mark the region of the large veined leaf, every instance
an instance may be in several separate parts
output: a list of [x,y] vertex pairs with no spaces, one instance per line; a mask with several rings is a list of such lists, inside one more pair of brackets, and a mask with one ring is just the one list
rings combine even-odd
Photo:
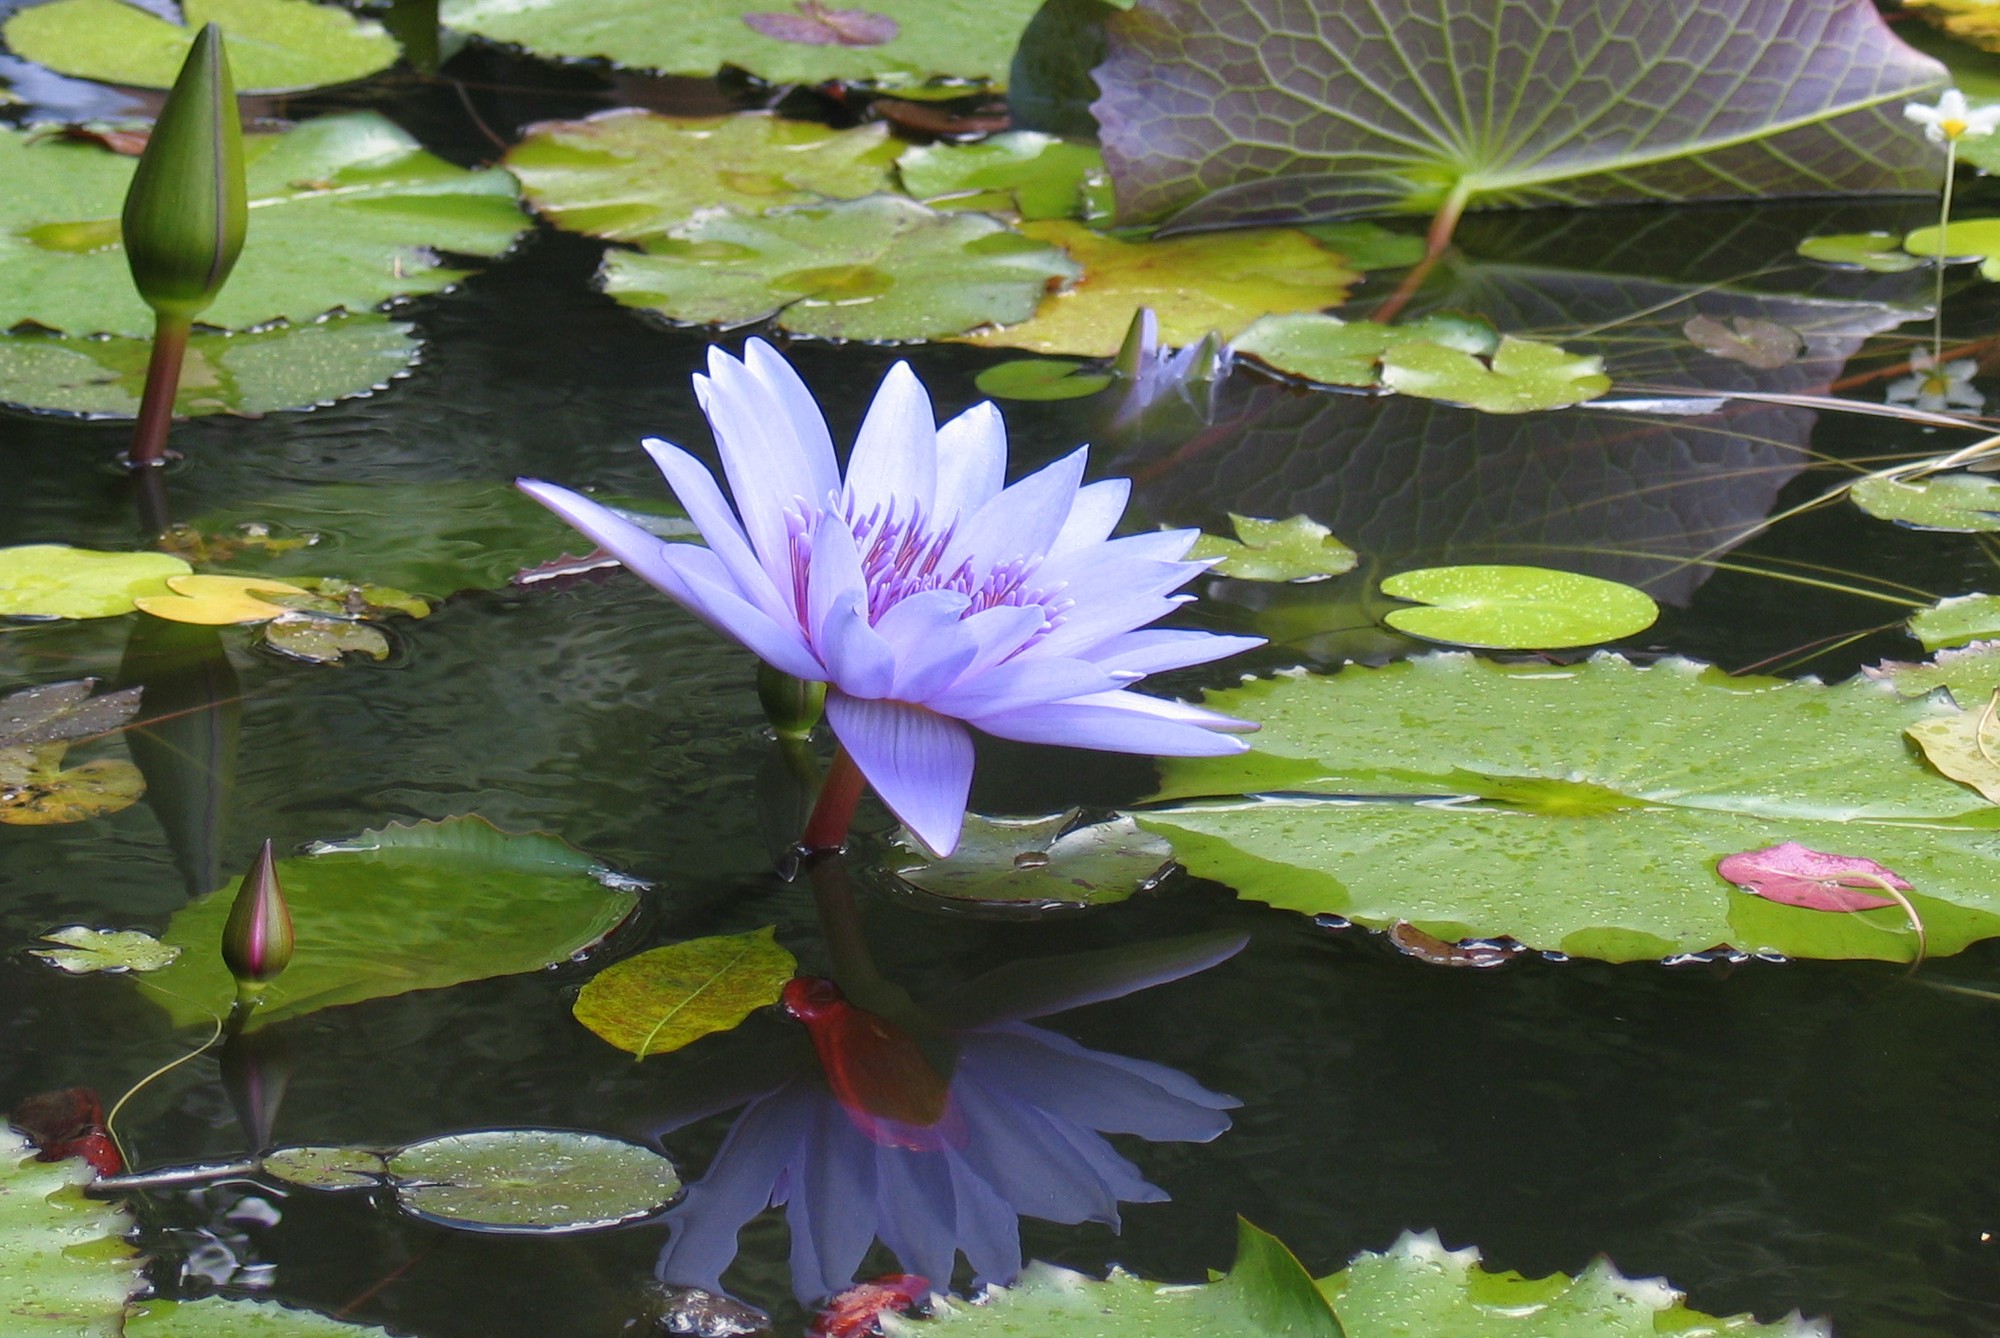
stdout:
[[[282,133],[244,136],[251,225],[244,251],[221,296],[200,317],[204,323],[237,330],[281,319],[300,325],[334,308],[362,311],[399,296],[438,291],[462,279],[465,272],[444,267],[436,251],[492,256],[508,249],[525,225],[510,174],[496,170],[469,172],[423,151],[412,137],[377,114],[359,113],[316,119]],[[120,239],[119,214],[135,161],[97,145],[0,129],[0,232],[0,331],[25,323],[72,333],[151,336],[154,316],[133,290]]]
[[1933,190],[1943,159],[1901,115],[1901,101],[1942,83],[1943,67],[1894,40],[1869,0],[1321,0],[1146,0],[1106,21],[1110,59],[1094,72],[1103,94],[1095,106],[1122,219],[1172,218],[1174,228],[1298,221],[1374,212],[1848,193]]
[[[252,1023],[260,1025],[328,1007],[557,965],[598,942],[629,915],[636,901],[630,889],[601,882],[589,858],[552,837],[501,833],[476,816],[387,828],[277,863],[278,876],[293,914],[297,948],[288,969],[268,986]],[[181,1025],[227,1010],[236,989],[215,948],[237,890],[229,885],[175,914],[161,941],[186,949],[179,960],[154,976],[162,990],[149,994]]]
[[125,1302],[143,1283],[142,1263],[122,1238],[134,1221],[122,1208],[83,1198],[78,1187],[93,1177],[83,1161],[39,1162],[27,1140],[0,1125],[0,1329],[12,1338],[116,1338],[121,1333]]
[[442,0],[439,18],[450,28],[525,48],[541,56],[606,57],[621,65],[704,77],[729,64],[773,82],[867,81],[888,85],[919,83],[937,74],[1004,82],[1016,41],[1042,0],[853,0],[859,8],[894,20],[897,33],[887,41],[862,45],[812,44],[770,36],[745,20],[747,15],[799,16],[800,8],[783,0],[678,0],[664,5],[652,0]]
[[1877,860],[1909,879],[1936,954],[2000,933],[2000,811],[1924,765],[1903,742],[1903,729],[1953,708],[1943,701],[1901,699],[1883,683],[1734,678],[1680,659],[1641,668],[1606,654],[1574,666],[1506,665],[1450,653],[1328,676],[1281,676],[1210,695],[1211,706],[1264,723],[1245,756],[1167,762],[1162,797],[1183,805],[1141,815],[1192,872],[1232,884],[1245,896],[1308,913],[1335,913],[1375,927],[1406,920],[1442,938],[1510,936],[1532,947],[1624,961],[1730,946],[1791,956],[1909,959],[1915,947],[1901,910],[1837,915],[1776,905],[1735,890],[1715,871],[1721,857],[1789,840],[1833,854]]

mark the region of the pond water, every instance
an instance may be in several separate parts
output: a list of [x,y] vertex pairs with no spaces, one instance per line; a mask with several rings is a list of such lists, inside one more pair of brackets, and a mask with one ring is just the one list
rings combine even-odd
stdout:
[[[1715,960],[1614,965],[1526,953],[1499,970],[1447,969],[1399,954],[1379,934],[1264,906],[1184,873],[1125,903],[1078,913],[981,917],[863,883],[860,911],[880,971],[922,999],[1006,965],[1210,931],[1248,936],[1243,952],[1189,977],[1036,1022],[1083,1048],[1175,1071],[1180,1103],[1157,1120],[1096,1123],[1163,1198],[1124,1204],[1122,1231],[1021,1219],[1022,1252],[1098,1275],[1114,1261],[1148,1277],[1194,1281],[1231,1260],[1239,1214],[1286,1241],[1315,1276],[1422,1228],[1528,1276],[1578,1271],[1602,1253],[1630,1276],[1666,1276],[1708,1314],[1827,1315],[1846,1338],[2000,1332],[2000,1005],[1931,985],[1994,986],[2000,953],[1993,941],[1923,965]],[[506,831],[547,831],[651,886],[634,917],[586,962],[322,1010],[284,1026],[291,1073],[272,1135],[281,1143],[397,1145],[463,1129],[549,1127],[654,1135],[693,1181],[713,1162],[748,1100],[794,1077],[796,1051],[725,1036],[639,1063],[582,1030],[569,1006],[599,964],[662,944],[771,926],[811,973],[828,969],[811,886],[773,871],[799,803],[762,721],[747,657],[625,573],[454,596],[422,622],[396,622],[390,660],[320,668],[275,658],[230,630],[188,710],[233,721],[233,776],[203,825],[227,879],[270,837],[282,853],[391,822],[476,813]],[[1136,477],[1133,524],[1224,525],[1226,513],[1315,516],[1368,557],[1356,579],[1280,589],[1203,581],[1188,626],[1286,630],[1288,642],[1156,685],[1188,696],[1251,672],[1420,652],[1369,617],[1362,576],[1447,561],[1536,561],[1640,584],[1662,600],[1664,617],[1621,649],[1839,677],[1918,650],[1897,627],[1911,605],[1993,584],[1994,548],[1976,536],[1903,531],[1842,505],[1756,529],[1852,469],[1964,445],[1973,435],[1751,400],[1692,417],[1585,408],[1505,419],[1414,400],[1306,393],[1239,367],[1206,402],[1169,401],[1133,427],[1100,400],[1006,405],[1015,473],[1092,440],[1092,474]],[[658,434],[714,458],[688,385],[713,335],[651,325],[589,288],[601,244],[544,229],[450,294],[411,305],[424,359],[388,392],[311,412],[185,423],[169,491],[178,518],[243,510],[280,495],[360,482],[421,507],[427,485],[536,476],[639,498],[664,494],[636,440]],[[1628,385],[1880,397],[1913,347],[1875,303],[1927,301],[1927,271],[1877,277],[1802,266],[1791,249],[1805,234],[1919,226],[1933,205],[1905,201],[1474,217],[1459,237],[1469,262],[1435,298],[1614,357]],[[643,1313],[668,1224],[547,1238],[476,1233],[413,1220],[383,1200],[238,1179],[134,1200],[161,1293],[269,1296],[428,1338],[614,1334]],[[157,789],[150,802],[77,825],[0,829],[0,1097],[88,1085],[109,1099],[198,1041],[127,980],[68,978],[18,951],[58,923],[160,930],[189,896],[189,806]],[[0,544],[142,545],[116,425],[4,416]],[[493,156],[466,109],[502,131],[629,97],[593,73],[475,54],[450,67],[465,83],[371,87],[369,101],[458,163]],[[1646,312],[1730,279],[1739,290],[1817,299],[1807,357],[1775,376],[1689,360]],[[1156,788],[1148,760],[982,742],[972,808],[994,814],[1117,809]],[[231,1159],[246,1149],[214,1058],[207,1055],[150,1084],[119,1117],[128,1148],[146,1168]],[[1005,351],[796,344],[788,351],[846,442],[885,369],[908,356],[945,414],[982,398],[972,379]],[[0,689],[83,676],[128,681],[131,617],[0,631]],[[807,1321],[780,1212],[752,1219],[722,1281],[790,1333]],[[825,1200],[823,1231],[865,1219],[932,1256],[962,1230],[920,1184],[863,1207],[803,1179]],[[1983,341],[2000,303],[1967,286],[1947,306],[1953,343]],[[1062,1199],[1065,1161],[1008,1152],[1026,1202]],[[729,1254],[726,1232],[705,1218],[675,1238],[679,1256]],[[1197,1088],[1234,1098],[1224,1133],[1203,1124]],[[1033,1081],[1037,1060],[971,1054],[1007,1080]],[[712,89],[657,84],[650,95],[713,105]],[[864,806],[862,864],[891,820]],[[862,1276],[899,1271],[878,1244]],[[1410,867],[1411,881],[1451,879],[1449,867]]]

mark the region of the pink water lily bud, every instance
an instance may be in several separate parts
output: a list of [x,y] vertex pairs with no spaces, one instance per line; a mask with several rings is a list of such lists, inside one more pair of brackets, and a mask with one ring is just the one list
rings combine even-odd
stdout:
[[294,944],[294,925],[276,872],[272,842],[267,838],[241,885],[224,928],[221,947],[224,962],[240,985],[263,985],[278,976],[291,961]]

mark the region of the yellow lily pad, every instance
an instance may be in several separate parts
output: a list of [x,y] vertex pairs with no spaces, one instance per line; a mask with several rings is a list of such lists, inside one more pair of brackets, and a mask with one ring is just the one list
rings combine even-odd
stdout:
[[190,574],[167,579],[168,594],[141,597],[133,601],[139,609],[151,615],[178,622],[214,626],[266,622],[290,611],[287,607],[257,597],[270,594],[312,598],[309,592],[295,585],[267,579],[204,574]]
[[157,552],[105,552],[55,544],[35,544],[0,548],[0,616],[79,619],[117,616],[133,611],[137,598],[164,592],[166,579],[191,572],[189,564],[180,558]]
[[96,759],[65,770],[61,765],[68,745],[57,743],[0,749],[0,823],[15,825],[56,825],[78,822],[120,811],[136,802],[146,788],[138,768],[124,759]]

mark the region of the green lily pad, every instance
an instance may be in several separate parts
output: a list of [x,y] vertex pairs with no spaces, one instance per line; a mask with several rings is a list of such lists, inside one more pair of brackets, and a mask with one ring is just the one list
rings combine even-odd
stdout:
[[1917,611],[1908,621],[1908,629],[1930,652],[1982,640],[2000,638],[2000,596],[1980,593],[1942,599],[1932,607]]
[[601,1229],[653,1215],[680,1194],[681,1180],[671,1161],[648,1148],[591,1133],[517,1128],[458,1134],[412,1144],[388,1159],[387,1169],[401,1207],[415,1216],[442,1224],[490,1231],[547,1234]]
[[[244,136],[250,220],[247,242],[228,284],[201,320],[218,328],[243,329],[283,319],[302,326],[336,307],[359,313],[393,298],[442,290],[463,279],[465,271],[443,267],[439,251],[489,257],[508,250],[525,226],[511,175],[499,170],[466,171],[422,150],[414,138],[373,112],[315,118],[282,133]],[[136,161],[93,143],[0,130],[0,178],[11,185],[0,197],[0,331],[25,323],[76,334],[152,335],[153,314],[134,292],[120,241],[119,213]]]
[[207,1296],[195,1301],[147,1300],[135,1306],[123,1329],[127,1338],[389,1338],[388,1331],[273,1302],[262,1302]]
[[1942,233],[1935,225],[1911,231],[1904,239],[1904,249],[1913,256],[1927,259],[1939,256],[1942,239],[1942,254],[1952,260],[1980,260],[1982,275],[1990,280],[2000,276],[2000,218],[1975,218],[1971,219],[1954,219]]
[[1941,687],[1948,689],[1956,702],[1962,706],[1974,706],[1988,699],[1993,691],[2000,686],[2000,640],[1976,640],[1960,648],[1939,650],[1928,662],[1887,661],[1864,670],[1868,676],[1887,682],[1903,696],[1922,696]]
[[1349,667],[1332,676],[1284,676],[1209,695],[1208,706],[1263,723],[1251,752],[1235,758],[1167,760],[1161,801],[1184,801],[1138,815],[1142,824],[1167,836],[1184,866],[1276,906],[1384,927],[1403,920],[1446,941],[1507,936],[1536,948],[1616,960],[1659,958],[1723,947],[1804,957],[1908,960],[1915,946],[1900,908],[1843,915],[1779,905],[1734,890],[1714,869],[1720,857],[1786,840],[1892,867],[1909,880],[1936,955],[2000,933],[2000,818],[1977,796],[1929,769],[1904,742],[1905,728],[1955,708],[1941,699],[1904,700],[1882,683],[1734,678],[1680,659],[1642,668],[1602,653],[1579,665],[1496,664],[1461,654],[1436,654],[1376,669]]
[[[267,986],[251,1025],[261,1025],[330,1007],[507,974],[534,971],[568,961],[600,941],[630,914],[637,901],[627,888],[605,886],[588,857],[549,836],[504,834],[476,816],[406,826],[393,825],[276,864],[295,926],[296,948],[289,968]],[[215,949],[236,891],[228,886],[174,914],[162,941],[192,950],[157,976],[161,990],[147,994],[181,1026],[228,1011],[235,985]]]
[[710,937],[655,948],[611,965],[586,983],[572,1008],[579,1022],[607,1042],[640,1058],[677,1050],[708,1034],[733,1029],[756,1010],[776,1002],[797,968],[794,956],[775,942],[773,926],[742,934]]
[[1261,317],[1231,342],[1232,352],[1253,357],[1278,371],[1323,384],[1368,387],[1380,384],[1382,356],[1393,346],[1418,340],[1475,355],[1490,355],[1498,348],[1498,336],[1485,322],[1449,315],[1430,316],[1397,327],[1370,321],[1346,321],[1313,311]]
[[1797,253],[1803,257],[1827,263],[1858,268],[1880,273],[1898,273],[1914,268],[1924,262],[1903,250],[1901,237],[1885,232],[1849,233],[1806,238],[1797,245]]
[[383,1183],[387,1176],[386,1158],[382,1153],[369,1149],[338,1146],[302,1146],[277,1149],[266,1154],[259,1163],[262,1171],[289,1184],[329,1191],[370,1188]]
[[1856,505],[1869,514],[1914,529],[1954,532],[1987,532],[2000,530],[2000,481],[1982,474],[1959,473],[1904,480],[1871,475],[1855,485],[1848,494]]
[[975,384],[982,393],[998,398],[1031,401],[1055,401],[1086,397],[1105,390],[1114,378],[1093,365],[1069,360],[1035,358],[1010,360],[985,369],[975,377]]
[[135,610],[135,598],[167,593],[166,579],[191,572],[190,565],[178,557],[156,552],[106,552],[53,544],[36,544],[0,548],[0,617],[59,618],[77,619],[118,616]]
[[1084,824],[1075,809],[1045,817],[1020,819],[967,816],[958,847],[948,859],[934,861],[906,831],[897,833],[884,864],[895,878],[931,895],[955,901],[1049,908],[1116,903],[1157,885],[1173,861],[1172,847],[1124,816]]
[[774,317],[780,327],[797,334],[843,339],[918,340],[962,333],[983,325],[1026,320],[1051,282],[1074,276],[1076,269],[1057,248],[1029,239],[984,214],[940,214],[901,197],[878,195],[855,201],[789,209],[754,217],[721,214],[695,219],[670,238],[653,239],[642,253],[618,252],[608,255],[602,273],[604,290],[625,305],[650,309],[676,321],[739,325]]
[[69,768],[63,765],[68,747],[64,742],[0,749],[0,824],[32,826],[69,824],[115,813],[133,805],[145,791],[145,780],[136,766],[121,758],[97,758]]
[[41,1162],[26,1139],[0,1124],[0,1317],[10,1338],[118,1338],[126,1300],[144,1285],[143,1262],[124,1238],[136,1223],[121,1207],[84,1198],[78,1188],[95,1177],[83,1161]]
[[1393,609],[1383,619],[1391,628],[1427,640],[1496,649],[1555,649],[1599,644],[1635,634],[1656,622],[1659,608],[1649,596],[1627,585],[1596,577],[1532,566],[1475,564],[1414,570],[1393,575],[1381,582],[1382,593],[1427,607]]
[[731,65],[772,83],[869,82],[890,87],[921,84],[938,75],[1003,82],[1016,42],[1042,0],[852,0],[859,8],[894,19],[898,31],[889,41],[866,45],[812,45],[769,37],[746,21],[746,14],[796,15],[800,10],[785,0],[679,0],[667,7],[648,0],[443,0],[438,13],[447,27],[552,57],[605,57],[622,66],[704,77]]
[[1312,582],[1347,573],[1357,565],[1358,555],[1327,528],[1302,513],[1281,521],[1229,514],[1238,538],[1233,540],[1203,533],[1187,555],[1190,560],[1221,558],[1209,571],[1240,580],[1279,582]]
[[162,89],[172,86],[197,32],[209,21],[222,25],[233,84],[240,93],[273,93],[305,90],[364,78],[395,63],[400,51],[393,37],[378,23],[335,6],[300,0],[182,0],[183,27],[125,0],[54,0],[17,11],[0,30],[13,53],[69,76],[117,84]]
[[967,342],[1056,354],[1111,358],[1117,353],[1138,309],[1149,306],[1157,315],[1160,343],[1177,348],[1198,342],[1212,330],[1230,339],[1268,312],[1315,311],[1344,301],[1356,274],[1339,255],[1302,231],[1264,228],[1141,241],[1113,238],[1065,218],[1023,223],[1022,234],[1061,247],[1082,270],[1075,282],[1044,298],[1030,320],[969,338]]
[[[249,415],[313,407],[379,391],[410,370],[421,347],[409,325],[366,313],[243,333],[199,333],[190,338],[174,409],[181,416],[227,413]],[[152,344],[147,339],[65,337],[36,332],[0,336],[0,403],[96,418],[130,418],[136,415]]]
[[261,630],[262,644],[285,657],[313,664],[339,664],[349,655],[358,655],[377,661],[387,660],[392,652],[389,639],[380,629],[355,619],[331,617],[309,613],[289,613],[264,624]]
[[539,123],[504,158],[535,210],[558,228],[627,242],[676,228],[701,211],[720,208],[747,214],[830,199],[853,199],[893,189],[892,168],[900,148],[883,122],[842,130],[757,112],[717,117],[673,117],[632,109],[619,109],[580,121]]
[[30,949],[30,954],[72,974],[147,972],[164,968],[179,956],[180,950],[161,943],[151,935],[140,931],[119,931],[75,925],[51,930],[41,940],[64,945],[53,949]]
[[125,724],[140,708],[140,689],[133,688],[92,696],[96,680],[88,678],[25,688],[0,698],[0,748],[66,742],[107,733]]
[[1602,373],[1602,359],[1593,355],[1573,355],[1554,345],[1505,336],[1492,356],[1490,364],[1467,352],[1423,340],[1396,343],[1383,353],[1382,382],[1400,393],[1462,405],[1491,413],[1518,413],[1566,407],[1595,398],[1610,388],[1610,379]]
[[1089,222],[1110,216],[1109,180],[1097,148],[1033,131],[1008,131],[971,144],[936,143],[909,147],[896,162],[907,193],[935,207],[1011,211],[1026,219],[1079,218]]
[[1341,254],[1353,268],[1369,271],[1413,266],[1423,259],[1427,248],[1423,236],[1391,230],[1367,219],[1308,225],[1301,229]]

